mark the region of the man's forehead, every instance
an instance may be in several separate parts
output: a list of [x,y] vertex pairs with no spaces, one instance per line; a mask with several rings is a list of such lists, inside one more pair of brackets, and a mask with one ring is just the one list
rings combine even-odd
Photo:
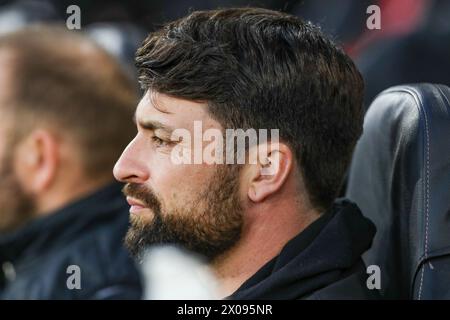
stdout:
[[0,125],[0,145],[4,145],[4,142],[8,137],[10,130],[14,128],[13,113],[12,105],[11,104],[14,97],[13,70],[14,56],[11,50],[4,49],[0,49],[0,113],[2,117],[2,121]]
[[8,99],[13,92],[13,69],[14,57],[13,53],[9,50],[4,49],[0,49],[0,104]]
[[142,98],[138,105],[135,116],[137,121],[145,121],[165,119],[175,123],[172,125],[181,124],[186,124],[195,121],[207,121],[212,120],[207,110],[207,103],[195,102],[183,99],[173,97],[160,93],[156,93],[148,91]]

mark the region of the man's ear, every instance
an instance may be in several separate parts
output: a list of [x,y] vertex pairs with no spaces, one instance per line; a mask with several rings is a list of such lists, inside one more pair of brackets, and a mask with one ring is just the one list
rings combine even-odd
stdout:
[[[259,156],[256,165],[250,165],[249,170],[246,175],[248,182],[248,196],[251,201],[256,202],[260,202],[280,190],[286,181],[293,167],[294,157],[290,148],[286,145],[282,143],[273,144],[269,143],[268,146],[266,156]],[[253,149],[249,152],[259,152]]]
[[59,161],[59,142],[57,137],[49,131],[41,129],[30,132],[20,143],[16,149],[15,160],[15,169],[19,178],[25,189],[32,194],[38,194],[48,189],[55,179],[57,173]]

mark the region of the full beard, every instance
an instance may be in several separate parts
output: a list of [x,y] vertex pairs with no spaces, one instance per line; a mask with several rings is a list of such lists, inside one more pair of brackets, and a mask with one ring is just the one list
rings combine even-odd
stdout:
[[181,207],[164,208],[161,202],[153,192],[144,185],[129,183],[124,188],[124,194],[142,201],[153,212],[153,217],[150,221],[139,216],[131,214],[130,219],[131,225],[125,238],[125,243],[131,254],[137,259],[141,259],[144,249],[152,245],[158,245],[169,244],[181,247],[201,255],[210,262],[231,248],[237,243],[240,237],[243,224],[243,219],[238,190],[238,169],[230,167],[219,167],[213,178],[197,196],[193,196],[193,201],[189,201]]

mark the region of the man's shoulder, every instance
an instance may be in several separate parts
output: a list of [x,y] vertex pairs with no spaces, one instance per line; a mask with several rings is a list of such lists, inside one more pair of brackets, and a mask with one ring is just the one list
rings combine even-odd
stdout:
[[[138,298],[140,293],[140,279],[135,263],[124,246],[123,243],[123,236],[121,228],[106,228],[80,235],[69,244],[65,244],[65,248],[61,248],[63,252],[54,252],[55,259],[49,259],[47,264],[53,264],[55,279],[59,282],[57,286],[64,282],[64,291],[74,283],[76,274],[80,276],[80,285],[81,289],[69,289],[71,295],[85,299],[98,298],[100,299],[114,296],[116,298]],[[123,297],[121,291],[127,291]]]
[[60,241],[44,251],[38,256],[18,262],[15,266],[16,279],[7,284],[3,293],[5,298],[20,299],[76,299],[139,298],[141,293],[140,277],[135,264],[123,244],[123,237],[127,225],[119,221],[103,221],[104,224],[93,224],[84,232],[80,232]]
[[129,298],[136,299],[140,297],[141,291],[140,277],[135,265],[124,248],[118,247],[115,253],[105,251],[101,242],[88,243],[84,240],[77,243],[59,247],[59,252],[50,252],[45,256],[28,264],[18,265],[16,271],[16,278],[7,285],[4,291],[5,298],[18,299],[106,299],[110,298],[125,299]]
[[365,265],[361,259],[347,274],[339,280],[314,292],[305,299],[311,300],[377,300],[382,297],[377,289],[369,289],[367,283],[368,275],[366,271]]

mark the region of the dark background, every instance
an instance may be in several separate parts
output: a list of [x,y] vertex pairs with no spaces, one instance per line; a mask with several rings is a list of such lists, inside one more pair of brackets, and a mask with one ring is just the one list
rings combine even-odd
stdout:
[[[306,0],[292,1],[270,0],[251,1],[239,0],[154,0],[148,1],[130,0],[126,1],[23,0],[16,1],[0,0],[0,33],[12,31],[25,25],[38,22],[49,22],[64,23],[69,15],[65,11],[70,4],[77,4],[81,10],[81,31],[89,34],[118,58],[129,71],[133,75],[133,59],[135,50],[147,34],[165,22],[181,17],[192,11],[229,7],[255,6],[279,10],[291,13],[320,25],[324,31],[332,36],[355,60],[366,81],[366,105],[382,90],[393,85],[417,82],[432,82],[450,85],[450,0]],[[381,9],[381,30],[368,30],[365,22],[369,16],[366,12],[367,6],[377,4]]]

